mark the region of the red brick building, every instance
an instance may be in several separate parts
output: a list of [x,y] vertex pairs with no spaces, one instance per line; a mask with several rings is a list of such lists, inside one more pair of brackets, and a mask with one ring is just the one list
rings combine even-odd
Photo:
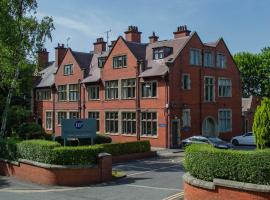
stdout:
[[251,132],[252,130],[253,123],[254,119],[254,117],[256,110],[257,106],[260,104],[261,98],[255,96],[251,96],[247,98],[242,98],[242,121],[243,119],[242,125],[243,123],[242,133],[244,133]]
[[222,38],[215,42],[203,43],[197,33],[189,31],[186,26],[180,26],[174,33],[173,39],[159,41],[154,32],[149,38],[149,43],[141,43],[141,33],[136,26],[129,26],[124,38],[120,35],[106,50],[106,44],[101,37],[94,44],[94,50],[89,53],[80,53],[60,45],[55,49],[56,62],[49,62],[46,50],[39,52],[39,65],[44,68],[40,73],[40,77],[35,86],[34,113],[47,131],[59,135],[61,127],[60,123],[62,118],[97,118],[98,133],[110,135],[114,141],[150,140],[152,145],[158,147],[177,147],[182,139],[194,135],[218,136],[228,140],[234,135],[240,133],[242,128],[241,111],[241,89],[239,72],[227,47]]

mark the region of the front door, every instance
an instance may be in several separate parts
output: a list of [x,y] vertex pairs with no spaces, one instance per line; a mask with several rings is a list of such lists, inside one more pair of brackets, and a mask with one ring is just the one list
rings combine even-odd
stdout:
[[179,120],[174,120],[172,121],[171,132],[171,148],[176,148],[180,146],[180,125]]
[[208,137],[217,137],[217,129],[216,124],[213,118],[212,117],[208,117],[204,119],[203,124],[203,130],[202,135]]

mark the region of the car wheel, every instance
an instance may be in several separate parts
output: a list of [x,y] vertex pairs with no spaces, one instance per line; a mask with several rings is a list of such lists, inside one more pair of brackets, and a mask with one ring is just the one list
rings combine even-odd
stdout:
[[238,146],[239,144],[238,140],[234,139],[232,142],[232,143],[234,146]]

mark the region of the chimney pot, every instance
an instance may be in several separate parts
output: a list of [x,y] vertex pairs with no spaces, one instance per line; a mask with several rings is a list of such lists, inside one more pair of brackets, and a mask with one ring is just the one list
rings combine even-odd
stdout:
[[101,38],[97,38],[95,43],[94,44],[94,52],[99,53],[104,52],[102,51],[106,51],[106,43],[103,39],[103,37],[99,37]]
[[129,26],[128,25],[128,29],[125,33],[125,37],[127,41],[140,43],[141,41],[141,32],[138,31],[138,27],[136,26],[131,26],[133,25]]
[[157,42],[159,37],[157,36],[156,35],[154,31],[152,32],[152,36],[149,36],[149,43],[153,43]]
[[182,37],[189,36],[191,31],[187,29],[187,25],[181,25],[183,26],[179,26],[178,25],[177,30],[178,31],[174,32],[174,38],[178,38]]

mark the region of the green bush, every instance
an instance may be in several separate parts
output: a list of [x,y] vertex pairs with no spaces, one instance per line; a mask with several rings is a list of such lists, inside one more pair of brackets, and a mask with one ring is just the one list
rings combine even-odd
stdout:
[[51,164],[54,164],[55,156],[54,158],[54,153],[52,150],[57,147],[60,147],[60,144],[56,142],[44,140],[26,140],[19,143],[18,146],[19,157],[23,159],[25,159],[39,162]]
[[269,98],[265,98],[261,101],[261,105],[258,106],[255,113],[253,127],[253,132],[255,135],[256,141],[256,145],[258,149],[270,148],[270,100]]
[[219,178],[224,179],[259,184],[270,185],[270,149],[251,151],[224,150],[214,148],[209,145],[195,144],[188,146],[185,150],[185,158],[184,165],[186,170],[193,176],[202,180],[211,181],[215,178]]
[[15,161],[16,160],[18,159],[17,150],[17,145],[20,141],[13,138],[8,138],[6,139],[0,139],[0,158],[2,158]]
[[104,147],[104,151],[111,154],[111,155],[116,156],[120,155],[136,153],[149,152],[151,149],[150,142],[148,141],[137,141],[133,142],[117,143],[105,144],[101,145]]
[[110,137],[106,135],[97,134],[95,139],[94,140],[94,144],[102,144],[111,143],[112,141],[111,137]]
[[85,165],[98,162],[97,161],[97,155],[102,152],[104,152],[104,148],[102,146],[98,145],[95,145],[91,146],[87,146],[69,147],[70,146],[63,147],[58,147],[54,149],[53,148],[53,152],[55,157],[54,164],[63,165]]
[[19,127],[16,133],[19,138],[24,139],[44,139],[46,136],[46,134],[44,130],[39,124],[32,122],[28,123],[22,123]]

